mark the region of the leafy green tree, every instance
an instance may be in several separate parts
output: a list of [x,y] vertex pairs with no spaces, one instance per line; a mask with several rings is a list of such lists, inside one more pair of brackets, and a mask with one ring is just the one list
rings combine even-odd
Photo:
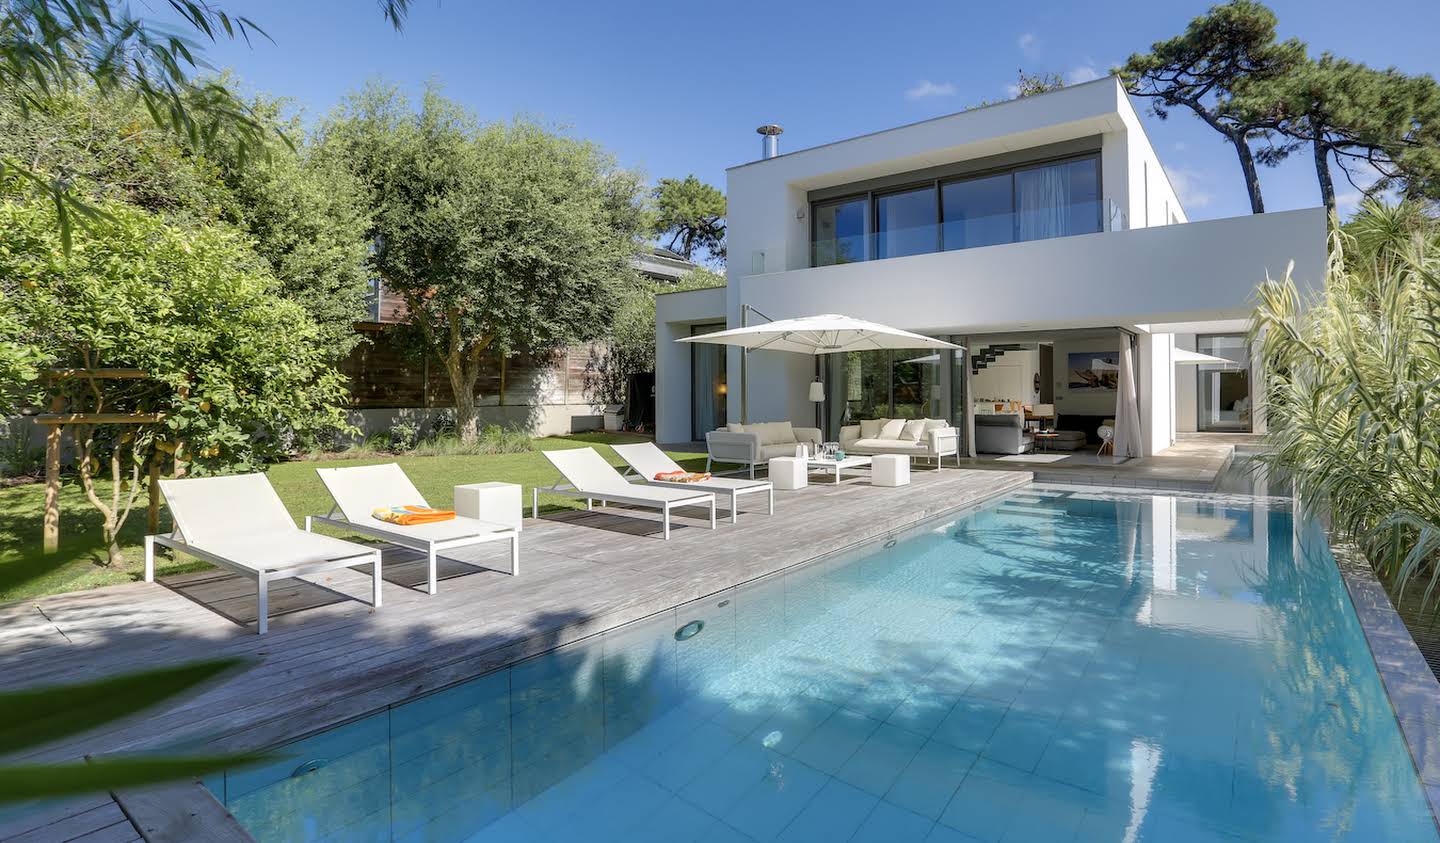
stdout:
[[[166,25],[132,15],[128,5],[105,0],[26,0],[0,4],[0,100],[27,112],[57,94],[81,84],[91,85],[106,98],[129,98],[141,103],[153,126],[168,129],[198,151],[229,144],[242,159],[261,151],[269,140],[266,127],[228,85],[199,73],[207,68],[200,44]],[[168,8],[203,41],[267,35],[248,17],[232,15],[204,0],[167,0]],[[67,174],[38,172],[23,160],[0,156],[0,177],[8,171],[34,183],[49,194],[55,204],[64,248],[69,248],[75,213],[83,220],[94,216],[94,209],[71,192]],[[386,18],[399,30],[409,9],[410,0],[378,0]]]
[[687,260],[694,260],[697,249],[701,250],[711,258],[723,264],[726,256],[725,241],[727,203],[724,195],[719,189],[700,180],[692,174],[683,179],[661,179],[652,192],[655,212],[654,233],[663,239],[668,237],[666,247],[680,254]]
[[[1149,53],[1136,53],[1117,71],[1130,94],[1150,99],[1152,113],[1164,120],[1174,108],[1186,108],[1219,133],[1233,146],[1240,164],[1253,213],[1264,213],[1264,204],[1251,139],[1265,135],[1271,125],[1249,119],[1249,112],[1232,107],[1236,87],[1248,81],[1274,78],[1289,73],[1304,59],[1304,45],[1295,39],[1276,43],[1276,16],[1263,4],[1249,0],[1231,0],[1192,20],[1182,35],[1153,44]],[[1277,147],[1272,155],[1280,156],[1285,149]]]
[[1058,73],[1028,73],[1020,68],[1017,72],[1017,80],[1015,90],[1015,98],[1017,99],[1058,90],[1066,86],[1063,79]]
[[698,268],[687,273],[674,283],[648,282],[636,288],[622,298],[614,319],[614,324],[604,357],[595,368],[595,391],[604,403],[623,403],[626,380],[631,374],[655,371],[656,337],[655,319],[657,295],[668,293],[725,286],[725,276],[704,268]]
[[224,149],[214,155],[221,180],[228,189],[221,216],[245,228],[254,238],[254,250],[267,261],[278,282],[278,293],[303,306],[318,323],[322,345],[333,362],[343,359],[360,340],[353,324],[364,317],[366,298],[370,290],[369,254],[371,221],[360,182],[343,166],[315,154],[298,120],[281,121],[279,101],[261,99],[253,107],[264,124],[282,126],[284,135],[296,140],[296,150],[271,140],[268,155],[251,163]]
[[1330,262],[1323,295],[1317,302],[1305,299],[1291,279],[1269,280],[1258,290],[1251,335],[1267,372],[1266,399],[1269,449],[1262,460],[1292,478],[1298,499],[1329,514],[1338,529],[1361,545],[1377,571],[1397,589],[1424,583],[1428,600],[1440,585],[1440,502],[1435,483],[1440,473],[1440,279],[1440,223],[1412,202],[1390,207],[1367,201],[1352,222],[1332,233]]
[[372,86],[350,101],[324,126],[322,157],[344,162],[364,185],[372,213],[375,250],[370,263],[385,285],[406,299],[409,325],[445,369],[455,398],[457,432],[468,444],[477,436],[476,389],[488,354],[538,351],[605,336],[621,297],[639,282],[632,265],[645,225],[638,178],[591,144],[558,135],[530,122],[478,126],[462,109],[432,89],[426,92],[418,115],[393,89]]
[[1237,86],[1232,108],[1254,122],[1269,125],[1288,142],[1272,150],[1260,150],[1261,163],[1273,163],[1297,146],[1309,144],[1323,202],[1332,215],[1336,209],[1332,164],[1338,166],[1350,184],[1372,197],[1392,189],[1413,199],[1440,199],[1440,87],[1430,76],[1409,76],[1395,69],[1378,70],[1325,53],[1319,60],[1308,60],[1281,75],[1245,80]]
[[40,353],[24,342],[24,329],[10,303],[0,290],[0,416],[9,416],[16,413],[18,400],[28,389],[28,385],[36,379]]
[[[229,200],[218,170],[204,157],[192,153],[185,140],[168,129],[154,126],[141,103],[127,98],[105,96],[93,86],[80,84],[22,109],[17,103],[0,96],[0,157],[25,162],[27,167],[48,181],[63,181],[74,198],[87,203],[119,201],[179,223],[202,224],[215,221]],[[11,195],[34,195],[33,186],[13,177],[4,188]]]
[[[241,226],[253,236],[255,250],[268,261],[283,295],[304,305],[319,322],[327,348],[338,361],[359,341],[352,324],[362,317],[370,280],[366,269],[368,219],[354,178],[342,168],[319,161],[311,153],[298,120],[283,120],[280,101],[259,97],[249,104],[256,121],[271,129],[261,155],[241,157],[233,147],[215,147],[199,156],[169,130],[152,127],[139,102],[105,97],[91,85],[55,95],[25,112],[0,100],[0,155],[23,160],[38,174],[63,174],[73,194],[89,203],[119,201],[163,217],[168,222],[190,226],[226,222]],[[17,197],[28,195],[23,184],[11,179],[8,192]],[[283,133],[294,145],[279,140]]]
[[[163,414],[161,422],[125,425],[83,424],[70,426],[78,476],[86,498],[103,516],[103,539],[112,565],[122,558],[117,536],[141,493],[151,464],[180,465],[193,474],[257,469],[285,449],[287,436],[305,436],[345,426],[339,406],[345,396],[342,377],[330,366],[317,327],[299,305],[275,295],[276,280],[238,232],[222,227],[179,228],[152,215],[115,203],[101,204],[105,217],[79,233],[69,254],[62,250],[52,208],[8,202],[0,205],[0,294],[12,305],[22,344],[48,367],[66,369],[135,368],[148,373],[148,380],[105,380],[82,376],[36,385],[35,403],[58,394],[75,413]],[[108,471],[108,498],[99,482],[103,465]]]

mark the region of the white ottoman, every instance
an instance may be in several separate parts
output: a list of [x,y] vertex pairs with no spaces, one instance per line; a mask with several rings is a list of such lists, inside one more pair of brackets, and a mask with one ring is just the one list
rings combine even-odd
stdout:
[[513,483],[495,482],[454,486],[454,511],[458,516],[476,519],[521,530],[523,514],[521,486]]
[[794,457],[775,457],[768,461],[769,478],[775,489],[780,490],[795,490],[807,487],[807,461],[803,459]]
[[871,474],[871,482],[872,486],[891,487],[908,486],[910,482],[910,457],[906,455],[883,454],[872,457]]

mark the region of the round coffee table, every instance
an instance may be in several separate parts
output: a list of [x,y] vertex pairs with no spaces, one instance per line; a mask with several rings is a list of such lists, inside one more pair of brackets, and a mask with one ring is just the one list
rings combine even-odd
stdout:
[[1055,431],[1049,431],[1047,432],[1037,432],[1033,434],[1042,451],[1047,451],[1049,443],[1059,438],[1060,434]]

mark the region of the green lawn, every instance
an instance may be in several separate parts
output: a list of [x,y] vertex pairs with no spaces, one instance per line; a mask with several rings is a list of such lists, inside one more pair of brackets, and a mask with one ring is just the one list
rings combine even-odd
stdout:
[[[100,518],[84,499],[77,483],[67,482],[63,488],[60,552],[49,556],[40,553],[43,487],[39,484],[0,489],[0,602],[86,589],[141,579],[143,571],[142,541],[145,525],[143,499],[124,529],[125,565],[106,567],[100,544]],[[514,454],[437,457],[401,457],[287,462],[270,467],[268,477],[298,523],[304,515],[328,512],[331,502],[314,469],[397,461],[432,505],[448,506],[454,485],[488,481],[503,481],[521,484],[528,509],[531,487],[552,485],[558,476],[538,451]],[[536,448],[544,450],[597,445],[597,450],[614,464],[623,464],[607,443],[643,441],[642,437],[620,434],[588,433],[535,440]],[[163,574],[202,569],[207,566],[188,559],[168,560],[157,561],[157,572]],[[541,511],[582,507],[582,502],[562,496],[542,496]],[[703,460],[704,453],[670,452],[679,462]],[[162,510],[162,530],[169,530],[168,518]]]

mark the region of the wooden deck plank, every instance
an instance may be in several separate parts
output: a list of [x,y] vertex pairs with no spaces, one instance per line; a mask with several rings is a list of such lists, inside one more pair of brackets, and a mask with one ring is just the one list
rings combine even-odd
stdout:
[[183,843],[187,841],[205,841],[209,843],[254,843],[239,823],[200,783],[194,781],[163,786],[115,792],[114,797],[128,818],[150,843]]
[[[46,807],[35,814],[30,823],[20,822],[10,828],[0,828],[0,839],[9,843],[54,843],[81,839],[103,831],[107,835],[124,834],[128,825],[129,840],[140,837],[118,804],[107,793],[99,797],[70,800]],[[119,826],[119,831],[111,830]]]
[[[141,749],[181,740],[223,749],[251,749],[275,745],[614,626],[898,529],[930,516],[964,507],[1030,482],[1026,473],[918,470],[910,487],[877,489],[862,480],[778,494],[775,517],[752,512],[714,531],[686,520],[668,543],[647,535],[653,524],[633,530],[633,519],[617,511],[527,519],[521,541],[521,577],[480,570],[447,579],[434,597],[386,578],[384,608],[371,612],[369,570],[342,570],[327,576],[323,587],[350,598],[274,617],[266,637],[227,620],[195,600],[216,600],[233,615],[242,614],[241,597],[215,575],[184,575],[178,586],[192,590],[188,598],[163,585],[139,583],[37,601],[60,631],[83,642],[49,658],[33,658],[0,640],[0,667],[14,686],[77,679],[223,653],[254,657],[258,666],[192,699],[32,754],[42,758],[74,758],[81,754]],[[458,558],[508,569],[508,549],[492,545],[456,554]],[[414,581],[413,554],[395,552],[400,582]]]

